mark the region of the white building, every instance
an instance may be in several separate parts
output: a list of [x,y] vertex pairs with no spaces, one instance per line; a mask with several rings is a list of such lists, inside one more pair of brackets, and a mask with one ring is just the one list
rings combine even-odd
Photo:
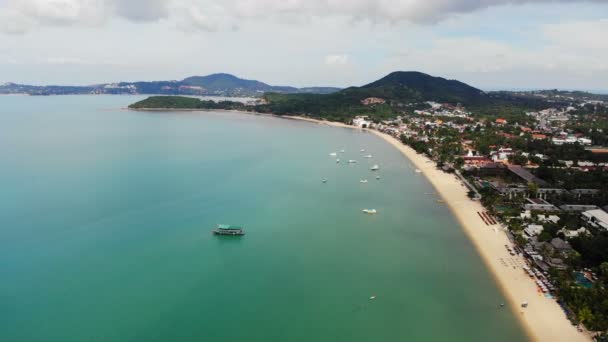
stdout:
[[584,235],[589,234],[588,230],[586,228],[582,227],[577,230],[569,230],[565,228],[559,231],[563,233],[565,237],[569,239],[572,238],[577,237],[580,235]]
[[368,117],[366,116],[358,116],[353,119],[353,125],[360,128],[369,128],[372,123],[371,121],[368,121]]
[[608,230],[608,213],[601,209],[594,210],[586,211],[582,213],[582,219],[586,222],[592,227],[601,228]]
[[538,225],[530,224],[532,225],[528,225],[524,230],[524,233],[530,237],[536,236],[541,234],[543,232],[544,228],[542,225]]
[[537,215],[537,219],[542,222],[547,223],[551,222],[557,224],[560,219],[560,217],[556,215],[547,215],[549,216],[543,215]]

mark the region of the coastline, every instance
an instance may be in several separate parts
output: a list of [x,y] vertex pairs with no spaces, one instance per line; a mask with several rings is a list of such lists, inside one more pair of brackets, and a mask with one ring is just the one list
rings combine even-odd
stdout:
[[[426,157],[419,154],[411,148],[392,136],[375,130],[364,129],[381,138],[401,152],[428,180],[446,203],[480,256],[484,264],[489,270],[500,289],[509,301],[508,305],[520,322],[526,333],[532,341],[592,341],[588,335],[577,331],[576,327],[572,325],[559,305],[554,299],[547,298],[539,291],[535,282],[520,267],[526,263],[523,257],[510,255],[504,245],[512,245],[501,226],[488,226],[478,217],[478,212],[484,212],[485,208],[478,202],[472,200],[467,197],[467,189],[454,175],[446,173],[436,168],[436,164]],[[284,116],[284,118],[299,120],[336,127],[356,129],[352,126],[340,123],[293,116]],[[528,301],[528,307],[522,310],[521,305],[523,301]]]

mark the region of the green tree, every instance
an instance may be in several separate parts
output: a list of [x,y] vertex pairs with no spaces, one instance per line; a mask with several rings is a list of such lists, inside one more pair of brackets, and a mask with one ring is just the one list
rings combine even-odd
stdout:
[[577,316],[579,321],[584,324],[592,322],[594,318],[594,316],[591,310],[588,306],[583,306],[578,312]]
[[536,197],[539,188],[537,184],[532,182],[531,182],[527,185],[530,196],[535,197]]

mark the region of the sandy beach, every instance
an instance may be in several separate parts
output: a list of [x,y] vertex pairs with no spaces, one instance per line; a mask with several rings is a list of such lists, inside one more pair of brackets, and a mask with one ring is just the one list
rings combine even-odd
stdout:
[[[571,342],[592,340],[588,335],[578,332],[568,319],[563,311],[554,299],[546,298],[538,288],[535,282],[526,274],[522,268],[525,263],[524,257],[513,256],[506,250],[505,245],[512,245],[505,233],[503,227],[499,225],[488,226],[480,217],[478,213],[486,211],[484,207],[478,202],[473,201],[467,197],[467,189],[455,175],[448,174],[436,168],[435,163],[425,156],[418,154],[411,148],[403,144],[397,139],[389,135],[373,130],[367,130],[383,139],[400,151],[404,156],[412,162],[414,167],[421,171],[420,176],[425,176],[434,187],[458,220],[466,234],[473,243],[484,263],[488,267],[501,290],[509,300],[506,304],[519,319],[531,340],[536,341],[566,341]],[[354,127],[340,123],[291,116],[286,118],[300,120],[337,127],[356,129]],[[522,308],[521,304],[525,301],[529,302],[527,308]]]

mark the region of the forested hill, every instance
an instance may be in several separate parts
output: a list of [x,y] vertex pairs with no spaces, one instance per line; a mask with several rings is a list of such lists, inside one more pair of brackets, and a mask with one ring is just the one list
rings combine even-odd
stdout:
[[486,97],[483,91],[456,80],[449,80],[439,77],[435,77],[419,72],[394,72],[379,80],[359,88],[360,92],[372,92],[382,94],[389,99],[399,101],[431,101],[457,103],[472,103],[483,101]]

